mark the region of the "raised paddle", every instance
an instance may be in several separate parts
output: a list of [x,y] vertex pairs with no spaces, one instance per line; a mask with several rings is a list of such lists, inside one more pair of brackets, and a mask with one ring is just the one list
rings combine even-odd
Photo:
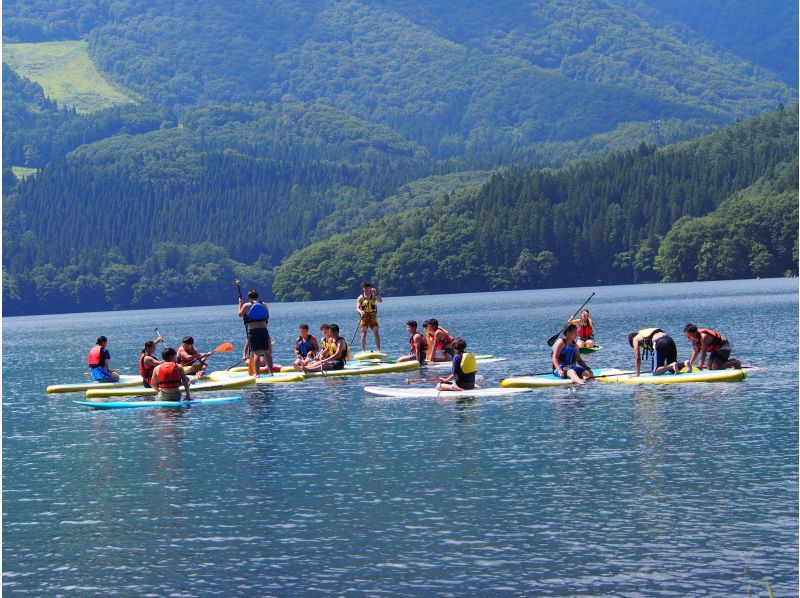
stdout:
[[579,314],[586,304],[591,300],[595,293],[593,292],[585,302],[581,306],[568,320],[567,324],[563,326],[558,332],[547,340],[547,345],[552,347],[558,338],[562,333],[571,320],[573,320],[577,314]]
[[199,360],[209,356],[215,353],[225,353],[233,351],[234,347],[232,343],[228,342],[224,342],[219,344],[215,349],[209,352],[201,354],[201,357],[196,357],[190,362],[183,365],[189,365]]

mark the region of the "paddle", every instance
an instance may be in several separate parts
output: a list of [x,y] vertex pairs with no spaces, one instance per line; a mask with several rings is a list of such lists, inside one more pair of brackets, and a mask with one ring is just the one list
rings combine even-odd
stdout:
[[189,365],[199,360],[209,356],[215,353],[225,353],[233,351],[234,347],[232,343],[228,342],[224,342],[219,344],[215,349],[209,352],[201,354],[199,357],[195,357],[192,361],[183,365]]
[[406,380],[405,381],[407,385],[413,383],[423,383],[436,382],[440,382],[440,378],[433,378],[415,379],[406,378]]
[[541,376],[553,374],[553,369],[545,372],[535,373],[529,373],[513,374],[499,379],[498,382],[511,378],[521,377],[534,376]]
[[547,340],[547,345],[552,347],[553,345],[569,323],[572,320],[578,315],[585,306],[591,300],[595,293],[593,292],[590,296],[572,316],[568,320],[567,324],[563,326],[558,332]]
[[358,332],[361,327],[360,325],[361,323],[361,318],[359,318],[357,322],[357,325],[349,346],[352,347],[355,338]]

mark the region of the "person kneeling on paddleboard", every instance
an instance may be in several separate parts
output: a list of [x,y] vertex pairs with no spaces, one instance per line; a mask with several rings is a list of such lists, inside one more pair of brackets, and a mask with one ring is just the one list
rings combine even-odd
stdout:
[[151,385],[157,392],[156,400],[167,401],[181,401],[181,392],[180,387],[183,386],[185,393],[185,400],[190,401],[190,382],[183,369],[176,361],[177,351],[173,348],[167,348],[162,353],[162,363],[155,367],[152,374]]
[[691,357],[685,364],[689,370],[699,353],[700,361],[697,368],[702,370],[708,356],[708,370],[718,370],[732,368],[741,369],[741,363],[738,359],[729,357],[733,347],[728,340],[717,331],[705,328],[699,328],[690,322],[684,329],[685,336],[693,345],[693,352]]
[[93,380],[100,382],[117,382],[120,378],[116,370],[110,370],[110,354],[107,348],[108,339],[104,335],[97,338],[96,345],[89,351],[88,358],[88,362]]
[[423,325],[427,332],[428,349],[429,351],[428,361],[437,362],[450,361],[456,352],[453,346],[454,339],[450,333],[439,325],[438,319],[433,318],[426,320]]
[[[628,336],[629,344],[633,348],[635,356],[635,376],[640,376],[641,362],[649,356],[651,360],[651,370],[653,375],[661,375],[668,372],[679,374],[683,364],[678,363],[677,356],[677,348],[673,339],[660,328],[648,328],[635,332],[631,332]],[[691,372],[691,366],[689,362],[687,370]]]
[[561,378],[568,378],[574,383],[580,385],[585,384],[585,380],[590,379],[594,377],[592,370],[583,360],[580,354],[579,349],[576,343],[577,331],[577,327],[574,323],[569,325],[563,330],[563,334],[555,343],[552,350],[552,354],[553,374]]
[[465,352],[468,343],[462,338],[453,339],[452,346],[455,352],[452,361],[452,374],[447,378],[439,378],[439,383],[436,387],[438,391],[456,391],[471,390],[476,387],[476,381],[477,363],[474,354]]
[[428,343],[425,335],[417,331],[418,325],[415,320],[409,320],[406,325],[406,329],[410,336],[410,341],[411,349],[409,353],[400,357],[396,360],[398,363],[416,360],[421,366],[425,363],[428,347]]
[[591,317],[587,308],[581,311],[581,319],[572,320],[568,323],[577,324],[577,338],[576,343],[579,348],[591,348],[595,345],[593,333],[596,326]]

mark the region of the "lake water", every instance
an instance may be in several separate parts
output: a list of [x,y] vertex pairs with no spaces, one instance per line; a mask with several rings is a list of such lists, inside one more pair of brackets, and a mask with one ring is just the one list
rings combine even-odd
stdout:
[[[85,380],[85,355],[98,334],[109,336],[113,365],[133,374],[139,349],[157,325],[171,343],[190,333],[202,351],[231,339],[237,352],[212,358],[222,368],[240,355],[244,331],[233,306],[3,319],[3,586],[8,595],[94,594],[99,595],[251,596],[335,593],[480,595],[510,593],[536,595],[766,595],[766,578],[780,597],[798,593],[798,296],[796,279],[552,290],[385,299],[379,310],[384,349],[398,355],[408,347],[404,321],[437,317],[446,328],[465,337],[474,351],[510,357],[480,369],[492,386],[504,375],[549,369],[545,341],[593,290],[598,293],[589,304],[603,350],[587,358],[592,365],[630,369],[633,360],[626,333],[647,326],[661,326],[675,337],[682,358],[691,351],[681,332],[686,321],[719,329],[732,340],[736,357],[764,367],[740,383],[651,386],[593,384],[577,389],[543,389],[512,397],[460,402],[371,398],[362,391],[365,384],[402,385],[407,374],[314,380],[241,391],[242,402],[173,410],[92,411],[71,403],[83,395],[46,395],[47,384]],[[338,322],[349,341],[356,323],[353,300],[271,305],[276,362],[287,363],[298,323]]]

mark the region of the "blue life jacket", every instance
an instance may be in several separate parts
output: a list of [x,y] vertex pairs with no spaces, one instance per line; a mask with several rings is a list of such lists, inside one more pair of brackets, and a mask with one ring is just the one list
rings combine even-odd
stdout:
[[313,341],[313,336],[309,336],[307,340],[302,339],[302,337],[298,337],[296,344],[296,350],[300,353],[301,357],[307,357],[308,353],[313,352],[314,349],[312,339]]
[[246,318],[248,322],[253,322],[262,321],[267,322],[269,318],[269,313],[267,307],[260,301],[254,301],[250,308],[247,310]]
[[560,365],[569,367],[575,365],[577,358],[578,349],[575,345],[564,344],[558,357],[558,361]]

